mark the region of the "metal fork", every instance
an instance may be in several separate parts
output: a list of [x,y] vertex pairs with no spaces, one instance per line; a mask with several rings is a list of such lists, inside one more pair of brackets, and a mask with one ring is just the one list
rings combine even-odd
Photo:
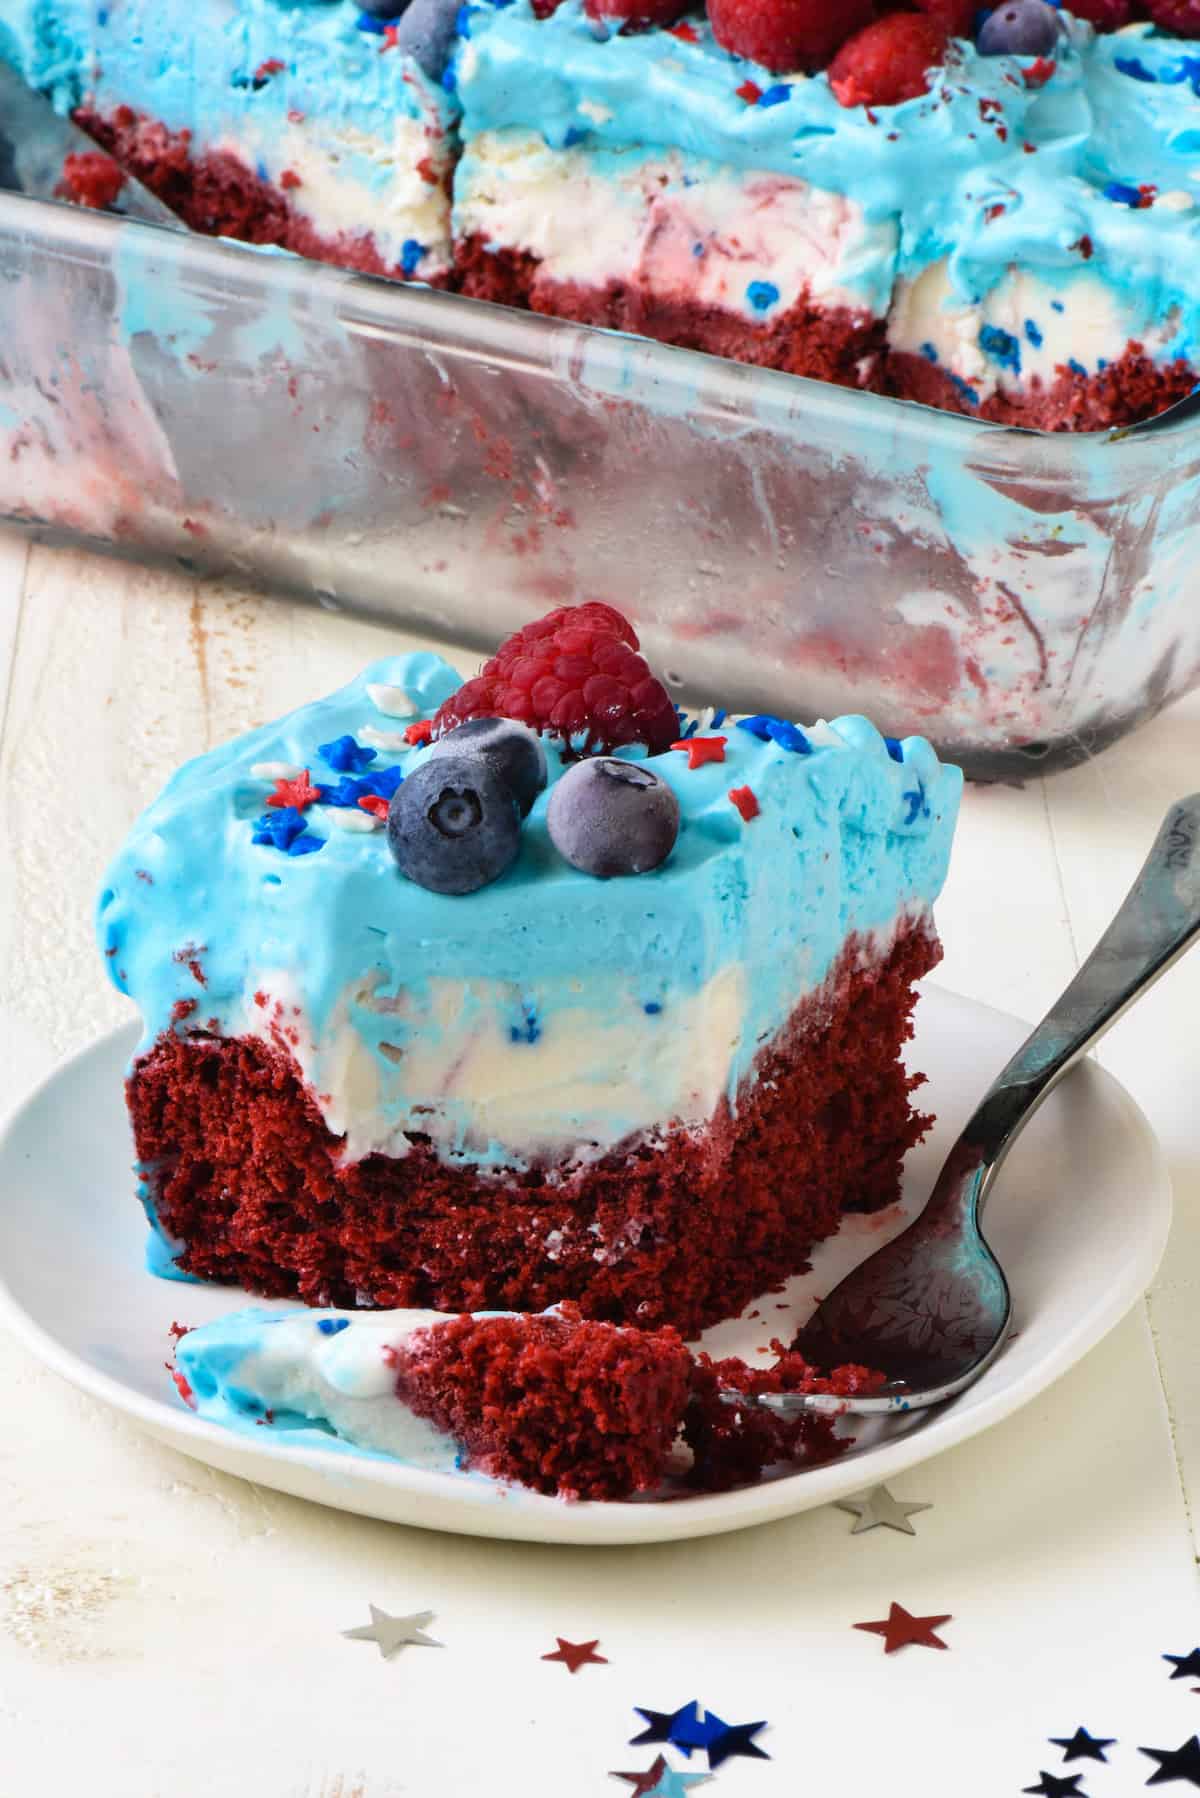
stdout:
[[1200,932],[1200,793],[1173,805],[1132,888],[1104,935],[1055,1004],[994,1081],[951,1149],[922,1214],[898,1236],[859,1265],[825,1298],[796,1340],[795,1348],[818,1370],[855,1362],[887,1373],[887,1385],[872,1395],[842,1397],[830,1394],[722,1394],[729,1404],[755,1404],[788,1416],[799,1411],[881,1413],[914,1410],[943,1402],[976,1381],[1000,1352],[1012,1322],[1009,1283],[979,1228],[982,1211],[1006,1154],[1052,1089],[1128,1008],[1185,952]]

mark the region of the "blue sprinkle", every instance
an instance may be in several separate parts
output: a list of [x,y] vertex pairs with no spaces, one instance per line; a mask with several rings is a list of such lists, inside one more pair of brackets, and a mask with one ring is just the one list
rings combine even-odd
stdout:
[[287,852],[289,856],[297,857],[318,851],[324,847],[325,839],[313,833],[306,832],[294,838],[287,846]]
[[1153,83],[1157,82],[1157,76],[1150,70],[1136,57],[1115,57],[1114,65],[1118,72],[1143,82]]
[[359,798],[375,793],[378,789],[373,778],[344,775],[336,786],[328,789],[324,796],[324,802],[334,807],[347,808],[357,808]]
[[303,812],[297,807],[285,807],[269,811],[257,820],[253,827],[252,841],[257,845],[272,846],[281,850],[288,850],[292,842],[307,830]]
[[564,140],[564,147],[569,148],[584,142],[588,135],[587,131],[571,125],[567,130]]
[[386,29],[388,22],[362,11],[358,16],[356,22],[358,30],[377,35],[382,35]]
[[1083,377],[1087,377],[1087,370],[1079,361],[1073,358],[1069,358],[1067,364],[1068,368],[1074,373]]
[[714,712],[710,728],[717,729],[724,723],[728,714],[724,708],[717,708]]
[[980,328],[978,342],[983,351],[1003,367],[1010,368],[1014,374],[1019,374],[1021,367],[1019,342],[1011,333],[992,325],[985,325]]
[[457,10],[455,22],[455,30],[460,37],[467,39],[470,35],[470,21],[472,9],[471,4],[462,4]]
[[1135,208],[1140,206],[1142,197],[1139,188],[1114,180],[1106,184],[1103,190],[1104,197],[1115,203],[1119,203]]
[[899,763],[903,762],[903,754],[900,740],[890,737],[885,737],[884,741],[889,757]]
[[326,1336],[333,1336],[340,1333],[349,1327],[349,1320],[337,1318],[322,1318],[317,1320],[317,1329]]
[[644,1011],[647,1015],[657,1015],[661,1013],[663,1008],[660,1002],[646,1002],[643,1007]]
[[755,311],[764,312],[779,302],[780,296],[779,288],[773,283],[765,281],[752,281],[747,288],[747,299]]
[[761,94],[757,102],[758,106],[764,108],[780,104],[789,98],[792,90],[790,84],[778,83],[770,87]]
[[917,790],[904,792],[903,796],[909,808],[904,821],[908,826],[914,824],[919,816],[927,817],[931,815],[927,802],[924,784],[918,780]]
[[527,1005],[524,1008],[525,1022],[524,1027],[510,1026],[510,1042],[515,1044],[520,1043],[534,1044],[539,1040],[541,1033],[535,1010]]
[[1033,348],[1040,348],[1044,341],[1042,331],[1033,319],[1026,319],[1024,326],[1025,337]]
[[447,65],[442,77],[442,86],[447,93],[455,93],[457,86],[456,72],[452,62]]
[[698,258],[703,256],[705,252],[705,245],[701,242],[693,243],[692,252],[693,257]]
[[403,770],[398,766],[392,766],[374,771],[368,778],[369,784],[368,791],[390,800],[404,779]]
[[351,735],[346,734],[326,744],[318,745],[318,753],[326,763],[340,773],[358,773],[374,760],[377,752],[373,749],[360,746]]
[[953,386],[961,398],[971,405],[977,406],[979,402],[978,393],[968,383],[955,373],[951,372],[950,379]]
[[937,351],[935,347],[932,343],[927,341],[920,346],[922,355],[924,355],[929,362],[936,364],[939,360]]
[[1052,310],[1056,311],[1057,313],[1062,314],[1065,310],[1064,305],[1061,301],[1055,300],[1051,300],[1050,305]]
[[266,183],[269,181],[269,174],[265,163],[261,160],[256,163],[256,175],[259,181]]
[[413,275],[422,259],[426,255],[428,247],[412,237],[404,241],[401,252],[401,270],[407,276]]
[[746,730],[760,741],[773,741],[786,750],[799,754],[806,755],[811,753],[811,746],[804,734],[795,724],[771,715],[756,715],[738,721],[738,728]]
[[103,7],[98,10],[97,17],[98,24],[102,27],[107,26],[109,18],[108,9]]

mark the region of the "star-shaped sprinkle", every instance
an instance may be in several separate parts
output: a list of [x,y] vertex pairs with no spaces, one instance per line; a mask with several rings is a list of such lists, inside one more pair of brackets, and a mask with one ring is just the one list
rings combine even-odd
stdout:
[[409,725],[404,732],[406,742],[411,745],[418,746],[427,744],[432,740],[433,728],[433,720],[424,720]]
[[1146,1782],[1147,1786],[1176,1781],[1186,1781],[1200,1789],[1200,1738],[1193,1734],[1180,1748],[1173,1751],[1139,1746],[1139,1752],[1157,1761],[1159,1766]]
[[1062,1777],[1058,1777],[1042,1769],[1038,1784],[1021,1789],[1024,1793],[1041,1795],[1041,1798],[1087,1798],[1087,1794],[1083,1793],[1079,1784],[1082,1775],[1078,1774]]
[[1195,1648],[1185,1656],[1165,1654],[1162,1658],[1172,1663],[1174,1669],[1170,1676],[1171,1679],[1200,1677],[1200,1648]]
[[1050,1738],[1051,1743],[1063,1749],[1064,1763],[1079,1758],[1086,1758],[1107,1763],[1106,1748],[1116,1744],[1116,1738],[1096,1738],[1080,1725],[1070,1738]]
[[676,741],[670,746],[672,750],[687,752],[689,770],[693,770],[711,762],[724,762],[727,737],[721,735],[708,737],[694,736]]
[[764,1759],[771,1758],[751,1740],[766,1725],[764,1720],[737,1726],[727,1725],[716,1713],[701,1711],[698,1701],[693,1700],[673,1713],[661,1713],[641,1707],[634,1707],[649,1727],[630,1740],[632,1745],[667,1742],[689,1758],[694,1748],[707,1752],[709,1766],[714,1769],[726,1759],[736,1755]]
[[792,722],[772,715],[755,715],[737,720],[737,727],[746,731],[761,741],[773,741],[790,752],[803,755],[812,754],[812,747],[803,731]]
[[892,1602],[887,1620],[854,1623],[854,1628],[880,1635],[884,1638],[885,1653],[890,1654],[908,1645],[919,1645],[945,1650],[948,1646],[935,1632],[939,1626],[952,1620],[952,1614],[914,1616],[896,1602]]
[[712,1775],[706,1773],[684,1773],[672,1769],[660,1753],[649,1768],[641,1773],[630,1771],[614,1771],[611,1776],[629,1783],[633,1789],[631,1798],[686,1798],[686,1794],[694,1787],[709,1781]]
[[358,801],[358,807],[375,818],[382,821],[387,819],[390,807],[390,801],[378,795],[368,795],[361,797]]
[[268,808],[294,808],[301,811],[323,797],[324,789],[311,783],[308,769],[304,769],[295,777],[290,779],[281,777],[276,782],[274,790],[267,798]]
[[373,748],[362,747],[350,734],[345,734],[334,740],[318,746],[318,753],[327,764],[339,773],[358,774],[376,759],[377,751]]
[[745,822],[749,822],[759,815],[760,809],[756,796],[748,784],[730,790],[728,796]]
[[302,812],[294,807],[286,807],[275,812],[264,814],[252,826],[252,842],[261,846],[272,846],[294,857],[301,856],[322,849],[325,839],[307,830]]
[[565,1663],[572,1675],[582,1666],[589,1664],[608,1664],[607,1658],[595,1652],[598,1647],[598,1638],[584,1643],[574,1643],[556,1636],[557,1651],[548,1653],[540,1657],[543,1661],[560,1662]]
[[370,1603],[371,1623],[340,1632],[347,1639],[370,1641],[376,1643],[383,1658],[390,1659],[406,1645],[437,1646],[443,1645],[425,1633],[425,1626],[432,1621],[434,1612],[426,1611],[396,1617]]
[[886,1486],[881,1484],[844,1500],[835,1501],[835,1507],[855,1516],[857,1520],[850,1533],[854,1535],[882,1526],[913,1536],[917,1533],[908,1521],[908,1517],[933,1507],[927,1502],[911,1503],[895,1499]]

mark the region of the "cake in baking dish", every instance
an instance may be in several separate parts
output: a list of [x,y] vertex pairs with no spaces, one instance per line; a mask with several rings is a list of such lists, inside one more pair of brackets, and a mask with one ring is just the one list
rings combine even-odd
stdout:
[[144,1195],[162,1268],[325,1305],[530,1310],[573,1299],[589,1317],[695,1332],[798,1269],[847,1208],[877,1208],[896,1197],[903,1153],[923,1129],[901,1059],[917,980],[940,956],[930,908],[945,875],[962,777],[919,738],[887,742],[860,717],[802,728],[777,717],[683,719],[639,653],[633,628],[608,605],[563,608],[516,634],[471,682],[430,653],[380,661],[339,692],[184,765],[138,822],[107,876],[98,929],[113,981],[140,1006],[144,1026],[127,1085]]
[[1023,0],[980,11],[971,0],[911,0],[910,11],[859,0],[708,0],[707,11],[672,0],[368,0],[365,9],[351,0],[2,0],[0,50],[198,229],[281,246],[337,262],[1011,423],[1061,430],[1125,424],[1163,409],[1195,385],[1200,281],[1198,12],[1192,0],[1077,0],[1072,9]]

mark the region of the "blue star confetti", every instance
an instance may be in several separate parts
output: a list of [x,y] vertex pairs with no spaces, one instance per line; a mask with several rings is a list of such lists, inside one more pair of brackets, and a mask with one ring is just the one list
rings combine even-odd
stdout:
[[1173,1750],[1140,1747],[1138,1752],[1158,1762],[1157,1769],[1145,1783],[1149,1786],[1170,1782],[1185,1781],[1200,1789],[1200,1738],[1193,1734],[1180,1748]]
[[786,750],[803,755],[812,753],[811,746],[803,732],[792,722],[770,715],[756,715],[737,720],[737,728],[744,730],[761,741],[774,741]]
[[1104,1763],[1108,1760],[1105,1751],[1116,1744],[1116,1738],[1094,1738],[1084,1727],[1078,1726],[1071,1738],[1049,1738],[1052,1744],[1063,1749],[1064,1763],[1074,1759],[1087,1758]]
[[1195,1648],[1186,1655],[1164,1654],[1162,1658],[1171,1663],[1174,1669],[1170,1676],[1171,1680],[1182,1678],[1200,1678],[1200,1648]]
[[750,1758],[771,1758],[751,1739],[767,1725],[764,1720],[741,1725],[729,1725],[714,1712],[702,1711],[698,1701],[693,1700],[672,1713],[661,1713],[639,1706],[634,1708],[649,1726],[631,1740],[631,1745],[662,1742],[675,1747],[689,1758],[694,1749],[707,1753],[709,1768],[714,1769],[733,1756],[740,1755]]
[[307,830],[303,813],[296,807],[284,807],[264,814],[253,825],[252,838],[253,844],[273,847],[293,857],[312,853],[323,848],[325,839]]
[[359,745],[353,736],[346,734],[330,742],[318,746],[318,753],[326,763],[338,773],[358,774],[376,759],[376,750]]
[[1040,1795],[1040,1798],[1087,1798],[1087,1794],[1081,1790],[1079,1782],[1082,1776],[1078,1774],[1062,1777],[1057,1777],[1051,1773],[1042,1770],[1038,1784],[1022,1788],[1023,1793]]

